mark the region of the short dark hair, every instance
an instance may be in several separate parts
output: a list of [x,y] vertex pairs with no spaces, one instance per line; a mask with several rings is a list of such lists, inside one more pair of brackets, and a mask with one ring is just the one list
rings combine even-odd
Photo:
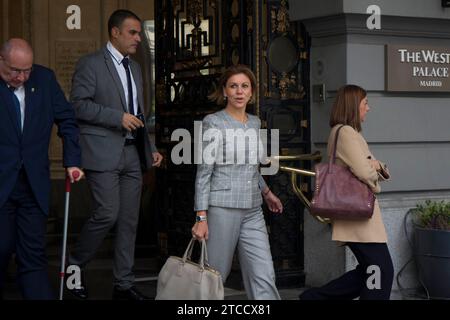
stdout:
[[234,65],[227,68],[224,73],[220,77],[218,85],[215,91],[207,97],[212,101],[215,101],[219,105],[224,105],[225,101],[223,93],[223,89],[224,89],[229,78],[237,74],[242,74],[246,75],[249,79],[251,83],[252,91],[252,96],[249,102],[251,104],[255,102],[256,82],[256,78],[254,74],[251,69],[247,66],[242,64]]
[[338,124],[348,125],[352,127],[359,132],[361,131],[361,124],[359,106],[362,100],[367,96],[367,92],[362,88],[356,85],[350,85],[352,84],[341,87],[338,91],[335,100],[333,104],[331,112],[329,126],[333,127]]
[[110,37],[111,37],[112,29],[115,27],[120,28],[125,19],[130,18],[134,19],[140,22],[141,22],[141,20],[137,15],[132,12],[128,10],[123,9],[119,9],[119,10],[114,11],[109,18],[108,23],[108,32]]

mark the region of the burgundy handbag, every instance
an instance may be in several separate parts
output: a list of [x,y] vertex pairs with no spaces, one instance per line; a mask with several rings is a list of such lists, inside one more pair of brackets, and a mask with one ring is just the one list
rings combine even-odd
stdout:
[[361,181],[351,172],[349,168],[335,164],[336,156],[336,151],[339,132],[343,126],[337,129],[335,137],[333,154],[328,163],[320,163],[315,166],[315,188],[310,210],[311,214],[325,218],[344,220],[368,219],[372,216],[374,208],[375,196],[367,184]]

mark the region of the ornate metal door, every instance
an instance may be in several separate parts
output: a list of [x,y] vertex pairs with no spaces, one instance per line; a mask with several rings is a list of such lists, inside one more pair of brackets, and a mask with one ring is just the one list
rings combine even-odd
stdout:
[[194,182],[196,169],[194,164],[174,165],[170,159],[172,149],[177,142],[170,141],[173,130],[181,128],[186,129],[194,136],[194,121],[201,121],[206,114],[216,111],[218,107],[207,99],[208,94],[213,91],[224,68],[232,64],[243,63],[249,64],[249,49],[251,45],[252,25],[249,21],[253,12],[252,1],[188,0],[156,0],[156,140],[158,148],[164,153],[165,162],[157,177],[160,193],[158,206],[160,247],[163,253],[180,253],[188,242],[193,221]]
[[[172,132],[179,128],[187,129],[193,137],[195,120],[200,121],[206,114],[216,111],[218,107],[207,100],[207,95],[213,91],[224,68],[232,64],[243,63],[249,65],[257,75],[259,92],[255,106],[250,111],[260,116],[265,127],[280,130],[281,155],[304,153],[310,152],[308,74],[308,40],[300,24],[289,22],[287,1],[217,0],[156,0],[156,127],[157,147],[165,154],[165,162],[157,177],[159,191],[157,210],[160,247],[163,255],[172,254],[181,254],[189,240],[194,214],[193,210],[195,169],[195,164],[174,165],[170,159],[172,148],[178,143],[170,141]],[[280,171],[276,176],[267,179],[272,189],[283,201],[285,212],[280,216],[266,214],[273,256],[279,285],[303,286],[303,207],[291,188],[290,177]],[[304,189],[309,188],[308,181],[302,185]],[[298,166],[298,162],[290,165]]]
[[[279,129],[279,152],[282,157],[291,161],[284,161],[279,165],[287,165],[295,167],[310,168],[308,157],[304,160],[292,156],[310,153],[309,100],[309,39],[302,25],[298,22],[289,21],[288,1],[281,1],[264,1],[259,3],[260,29],[260,34],[261,43],[257,45],[261,53],[258,70],[260,82],[259,114],[263,124],[269,129]],[[285,172],[280,171],[276,176],[270,176],[268,180],[272,190],[280,197],[284,207],[284,213],[280,215],[267,214],[266,216],[270,237],[272,254],[277,275],[277,285],[282,286],[294,286],[298,287],[304,285],[303,262],[303,205],[294,192],[290,175]],[[310,183],[309,179],[301,178],[305,181],[296,181],[306,193],[310,190]]]

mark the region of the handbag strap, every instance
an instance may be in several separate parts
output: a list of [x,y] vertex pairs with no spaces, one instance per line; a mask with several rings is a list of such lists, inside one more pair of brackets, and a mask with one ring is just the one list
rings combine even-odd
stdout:
[[[201,250],[199,262],[201,269],[204,269],[205,265],[208,266],[208,261],[207,248],[205,239],[199,240],[201,243]],[[191,260],[192,253],[193,249],[196,239],[192,238],[189,243],[182,258],[184,264],[187,260]]]
[[208,261],[207,248],[205,239],[202,239],[201,242],[201,252],[200,259],[199,263],[202,269],[204,269],[205,265],[208,266]]
[[182,258],[182,259],[185,264],[186,260],[191,260],[192,252],[195,241],[195,238],[191,238],[191,239],[186,249]]
[[332,168],[332,164],[334,164],[336,159],[336,152],[338,139],[340,130],[345,126],[343,125],[341,125],[337,130],[335,136],[333,147],[333,152],[332,157],[330,157],[328,169],[329,172],[331,172]]

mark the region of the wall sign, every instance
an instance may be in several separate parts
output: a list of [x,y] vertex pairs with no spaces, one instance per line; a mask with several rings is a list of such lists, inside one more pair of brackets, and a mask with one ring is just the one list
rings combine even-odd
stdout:
[[393,91],[428,92],[450,92],[450,48],[421,46],[401,45],[386,45],[386,91]]
[[96,41],[93,40],[81,41],[63,40],[55,41],[55,72],[58,80],[61,86],[67,97],[69,97],[71,89],[72,83],[72,77],[77,63],[80,58],[87,54],[95,51],[97,47],[96,45]]

